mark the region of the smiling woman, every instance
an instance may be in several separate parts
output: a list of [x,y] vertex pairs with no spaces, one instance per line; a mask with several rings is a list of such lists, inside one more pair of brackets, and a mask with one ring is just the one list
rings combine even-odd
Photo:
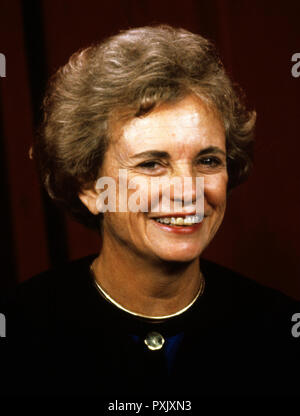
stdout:
[[[201,36],[167,26],[156,26],[128,30],[73,55],[68,63],[52,77],[44,103],[45,117],[33,149],[42,179],[51,197],[85,225],[98,229],[101,236],[101,248],[98,253],[35,277],[23,284],[5,302],[4,309],[12,351],[16,351],[21,336],[28,356],[12,360],[10,372],[12,386],[16,377],[21,378],[29,394],[93,394],[102,396],[171,394],[208,395],[281,394],[292,390],[290,366],[295,360],[289,324],[294,306],[292,301],[281,294],[202,258],[202,253],[214,237],[222,222],[229,192],[247,178],[252,162],[252,148],[255,112],[247,110],[228,78],[212,44]],[[113,196],[103,184],[103,178],[112,184]],[[113,209],[107,209],[106,198],[113,198]]]

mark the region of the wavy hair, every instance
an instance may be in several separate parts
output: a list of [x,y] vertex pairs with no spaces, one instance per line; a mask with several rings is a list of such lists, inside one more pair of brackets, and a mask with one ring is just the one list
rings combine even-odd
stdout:
[[102,213],[96,216],[90,213],[78,197],[80,190],[87,188],[96,181],[110,140],[110,120],[142,116],[162,103],[178,100],[191,93],[196,95],[216,109],[225,126],[227,155],[228,191],[243,182],[248,176],[252,164],[253,136],[256,112],[247,110],[241,92],[231,81],[226,73],[213,44],[201,36],[180,28],[174,28],[167,25],[158,25],[126,30],[99,43],[79,51],[72,55],[67,64],[59,69],[50,80],[43,103],[44,118],[33,146],[33,156],[37,162],[42,181],[51,197],[70,212],[77,220],[91,228],[100,228]]

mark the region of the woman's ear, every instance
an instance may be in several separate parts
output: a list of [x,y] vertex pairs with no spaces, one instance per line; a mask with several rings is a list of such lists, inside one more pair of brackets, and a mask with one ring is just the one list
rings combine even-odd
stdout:
[[97,197],[99,196],[95,189],[84,189],[86,190],[82,190],[78,195],[78,196],[83,204],[87,207],[92,214],[97,215],[99,214],[99,210],[98,210],[96,205]]

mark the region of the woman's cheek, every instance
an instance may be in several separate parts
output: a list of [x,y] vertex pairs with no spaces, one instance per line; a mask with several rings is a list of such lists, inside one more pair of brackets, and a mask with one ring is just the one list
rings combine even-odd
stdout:
[[204,185],[205,201],[210,205],[217,208],[219,206],[226,206],[227,189],[227,185],[228,179],[227,173],[212,175],[204,178]]
[[148,179],[143,177],[137,176],[130,178],[127,184],[128,189],[127,190],[127,208],[129,212],[149,212],[149,206],[151,207],[150,188],[148,185]]

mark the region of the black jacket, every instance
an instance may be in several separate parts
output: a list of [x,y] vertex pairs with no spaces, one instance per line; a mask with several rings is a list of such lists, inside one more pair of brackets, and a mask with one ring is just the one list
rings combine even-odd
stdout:
[[[245,395],[298,395],[300,390],[299,375],[300,338],[292,337],[292,315],[300,311],[299,304],[280,293],[208,261],[201,260],[201,269],[205,277],[206,284],[204,292],[189,310],[179,316],[160,323],[151,323],[122,311],[107,301],[99,294],[89,270],[94,255],[65,265],[58,270],[45,272],[21,284],[3,300],[0,310],[6,317],[6,338],[0,338],[2,350],[2,369],[5,364],[6,371],[2,375],[2,391],[6,394],[41,395],[96,395],[102,397],[119,398],[123,397],[184,398],[212,395],[216,396]],[[150,351],[143,341],[151,330],[160,333],[168,342],[158,351]]]

